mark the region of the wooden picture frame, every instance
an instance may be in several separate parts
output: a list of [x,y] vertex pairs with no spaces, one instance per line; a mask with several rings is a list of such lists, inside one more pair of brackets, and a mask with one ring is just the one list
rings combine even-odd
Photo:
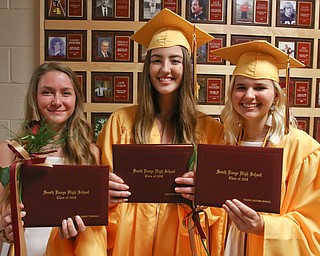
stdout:
[[75,71],[76,76],[78,79],[80,86],[83,97],[84,102],[88,101],[86,100],[87,94],[87,72],[85,71]]
[[133,73],[127,72],[91,72],[91,103],[133,103]]
[[95,20],[108,20],[113,21],[111,20],[133,21],[134,19],[134,0],[92,0],[92,19]]
[[151,19],[161,11],[162,9],[167,8],[171,10],[179,15],[181,15],[181,0],[139,0],[139,20],[142,21],[147,21]]
[[[92,61],[101,62],[133,62],[133,42],[130,38],[133,33],[132,31],[92,31],[92,50],[91,55]],[[105,57],[102,53],[103,47],[108,53]],[[105,44],[109,47],[105,48]]]
[[310,117],[295,117],[297,121],[298,125],[298,129],[300,129],[308,133],[309,135],[310,123]]
[[222,58],[211,53],[212,50],[218,49],[226,46],[226,34],[212,34],[213,37],[214,35],[214,39],[206,44],[208,49],[207,52],[208,52],[206,62],[205,64],[226,65],[226,61]]
[[[289,98],[290,106],[293,107],[299,107],[303,108],[307,107],[311,107],[311,95],[312,79],[310,78],[302,78],[290,77]],[[281,88],[285,88],[285,77],[280,77],[280,84]]]
[[100,112],[98,113],[91,113],[91,123],[94,134],[94,135],[95,142],[101,130],[107,121],[109,117],[110,117],[112,113],[106,112],[108,113],[104,113]]
[[242,35],[231,35],[231,45],[240,44],[238,43],[243,43],[256,40],[264,40],[271,43],[271,36],[260,36]]
[[316,96],[315,101],[315,106],[316,108],[320,108],[320,78],[317,78],[316,81],[316,88],[315,95],[316,93],[315,98]]
[[86,44],[87,40],[87,31],[78,31],[74,30],[70,31],[64,30],[65,31],[55,30],[45,30],[45,60],[48,61],[87,61],[87,54],[86,56],[87,48]]
[[320,40],[318,40],[318,47],[317,62],[317,69],[320,69]]
[[285,27],[306,28],[310,28],[310,29],[314,28],[314,24],[315,4],[313,0],[277,0],[277,10],[276,25],[280,27]]
[[147,52],[147,48],[146,47],[139,44],[138,47],[138,62],[143,63],[144,63],[146,56]]
[[49,20],[86,20],[87,18],[87,1],[81,0],[45,0],[45,18]]
[[249,25],[270,26],[271,24],[271,18],[272,0],[233,0],[232,3],[232,25]]
[[278,48],[287,53],[290,53],[291,56],[295,58],[301,62],[305,65],[305,68],[312,68],[313,62],[313,51],[314,39],[306,38],[294,38],[280,37],[276,37],[275,39],[276,45]]
[[226,79],[225,75],[216,75],[198,74],[197,77],[198,84],[200,87],[198,95],[199,95],[198,100],[198,104],[201,105],[222,105],[224,104],[225,96],[225,83]]
[[203,23],[222,24],[226,24],[226,18],[227,2],[229,1],[221,0],[205,0],[203,1],[204,5],[199,7],[202,9],[200,9],[192,6],[192,1],[194,0],[186,0],[186,16],[185,18],[189,21],[193,23]]
[[320,144],[320,117],[314,117],[313,135],[313,138],[319,142]]

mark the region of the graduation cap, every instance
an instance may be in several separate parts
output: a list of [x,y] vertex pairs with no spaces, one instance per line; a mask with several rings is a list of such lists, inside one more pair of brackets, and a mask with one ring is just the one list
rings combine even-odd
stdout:
[[290,68],[304,67],[304,64],[290,56],[290,52],[287,53],[274,46],[268,42],[263,40],[255,40],[257,41],[252,41],[218,49],[212,51],[212,53],[221,57],[227,60],[232,64],[236,64],[233,74],[234,76],[239,75],[255,79],[269,79],[279,83],[279,70],[286,69],[286,85],[285,92],[287,100],[286,107],[286,120],[285,133],[288,134],[289,124],[289,106],[290,108],[289,99]]
[[194,50],[192,49],[194,38],[197,42],[198,47],[214,39],[214,37],[210,35],[206,32],[197,27],[193,24],[186,20],[169,9],[166,8],[162,10],[137,31],[134,35],[131,36],[131,39],[146,47],[149,51],[149,49],[165,47],[176,46],[178,45],[183,46],[191,53]]
[[262,40],[258,40],[234,45],[227,47],[221,48],[211,51],[214,54],[219,56],[228,61],[232,64],[237,64],[232,75],[240,75],[256,79],[270,79],[274,81],[279,82],[279,70],[283,69],[287,69],[289,67],[295,68],[298,67],[304,67],[304,64],[292,57],[287,53],[281,50],[270,43],[266,41]]
[[[194,82],[196,85],[196,50],[197,48],[214,39],[214,37],[210,35],[206,32],[197,27],[193,24],[178,15],[172,11],[165,8],[150,20],[131,36],[131,39],[144,46],[149,50],[156,48],[160,48],[176,46],[183,46],[188,50],[189,54],[193,56],[194,70]],[[198,89],[195,88],[195,95],[197,95]]]

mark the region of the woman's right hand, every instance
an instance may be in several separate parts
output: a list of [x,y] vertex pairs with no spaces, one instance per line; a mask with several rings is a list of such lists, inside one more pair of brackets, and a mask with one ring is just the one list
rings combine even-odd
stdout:
[[[12,218],[11,211],[9,210],[2,212],[0,219],[0,232],[2,236],[3,241],[8,242],[12,242],[14,238],[13,235]],[[21,211],[20,213],[21,217],[22,218],[26,216],[26,212],[25,211]],[[25,207],[24,206],[23,204],[20,204],[20,208],[21,210]],[[22,220],[22,225],[24,225],[24,224]]]
[[115,174],[111,172],[109,172],[109,208],[115,207],[114,206],[118,203],[128,202],[127,196],[128,197],[132,194],[128,191],[129,187],[129,186],[125,184],[123,180]]

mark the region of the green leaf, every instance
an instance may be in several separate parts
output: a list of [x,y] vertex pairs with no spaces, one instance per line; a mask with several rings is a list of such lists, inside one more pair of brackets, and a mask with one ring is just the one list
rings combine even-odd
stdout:
[[194,145],[194,149],[193,153],[188,162],[188,169],[189,171],[193,171],[194,169],[194,167],[197,161],[197,149],[196,145]]
[[0,167],[0,181],[1,183],[5,188],[8,184],[10,179],[10,167],[6,167],[4,168]]

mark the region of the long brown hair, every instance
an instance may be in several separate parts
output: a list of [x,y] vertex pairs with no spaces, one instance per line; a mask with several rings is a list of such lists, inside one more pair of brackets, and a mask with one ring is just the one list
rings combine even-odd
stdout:
[[[190,57],[187,51],[184,47],[181,47],[183,54],[183,73],[181,85],[179,89],[180,94],[171,121],[173,129],[172,143],[196,143],[197,141],[195,134],[195,130],[197,122],[196,100],[193,93],[193,84],[192,65]],[[151,51],[150,49],[147,53],[140,84],[138,90],[138,110],[133,130],[134,139],[137,144],[149,144],[150,133],[155,121],[156,117],[161,113],[156,99],[156,91],[150,81],[150,73]]]
[[73,164],[96,164],[97,160],[94,153],[92,152],[93,132],[91,125],[85,118],[83,106],[83,96],[79,81],[74,72],[65,64],[57,62],[49,62],[41,65],[35,70],[32,76],[26,98],[25,121],[28,122],[34,119],[41,119],[41,118],[37,103],[37,89],[39,81],[44,74],[51,71],[57,71],[65,73],[70,79],[73,85],[76,96],[76,103],[74,112],[67,122],[65,129],[66,137],[66,142],[63,148],[63,155],[67,162]]

